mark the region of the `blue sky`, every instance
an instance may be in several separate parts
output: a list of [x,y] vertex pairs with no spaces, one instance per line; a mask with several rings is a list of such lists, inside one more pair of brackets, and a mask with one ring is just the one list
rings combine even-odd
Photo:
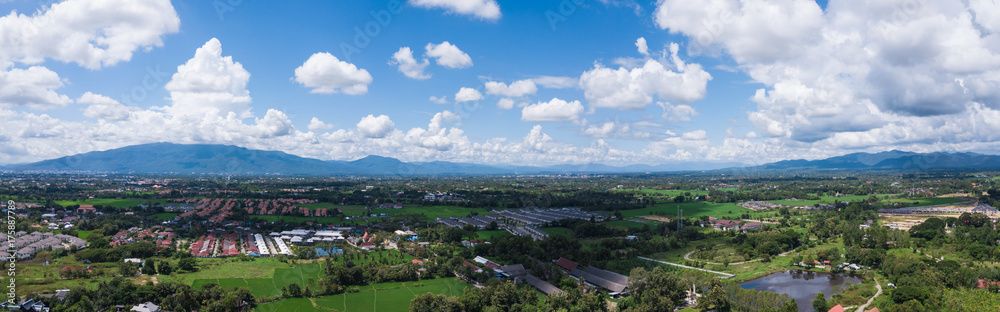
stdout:
[[[784,159],[825,157],[853,152],[890,150],[996,152],[1000,67],[1000,12],[987,1],[887,1],[883,3],[781,0],[767,1],[506,1],[484,0],[312,1],[274,3],[254,1],[72,0],[50,2],[0,0],[3,10],[0,52],[0,113],[9,123],[0,133],[8,148],[0,153],[0,163],[17,163],[151,142],[230,144],[324,159],[356,159],[373,153],[409,161],[439,160],[509,164],[732,162],[756,164]],[[469,101],[455,103],[462,88]]]

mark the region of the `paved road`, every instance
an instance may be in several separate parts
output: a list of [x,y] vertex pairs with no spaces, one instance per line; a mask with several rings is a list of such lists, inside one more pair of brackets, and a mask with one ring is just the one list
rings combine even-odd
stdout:
[[876,278],[875,279],[876,285],[878,290],[876,294],[871,298],[867,301],[867,303],[863,305],[856,310],[858,312],[863,312],[865,308],[866,308],[882,293],[882,289]]
[[639,256],[639,260],[640,259],[657,262],[664,264],[685,268],[703,271],[716,274],[725,275],[725,278],[731,278],[735,276],[735,275],[727,273],[715,271],[699,268],[678,264],[649,258]]

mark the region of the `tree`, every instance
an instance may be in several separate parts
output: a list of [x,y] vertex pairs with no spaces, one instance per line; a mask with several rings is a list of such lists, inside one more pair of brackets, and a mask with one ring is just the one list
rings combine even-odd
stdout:
[[157,266],[158,272],[160,275],[170,275],[173,270],[173,269],[169,262],[165,261],[164,261]]
[[427,293],[416,297],[411,301],[410,310],[412,312],[434,312],[438,311],[453,312],[459,312],[464,310],[463,305],[457,299],[438,294],[436,295],[429,292]]
[[152,275],[156,274],[156,268],[155,261],[152,259],[148,259],[143,265],[141,270],[142,274],[148,275]]
[[195,258],[187,257],[189,258],[184,258],[179,261],[178,264],[178,268],[182,270],[191,271],[196,271],[197,269],[196,264],[197,266],[197,262]]
[[288,296],[291,297],[300,297],[302,296],[302,292],[301,288],[298,284],[294,283],[291,283],[288,287]]
[[119,264],[119,273],[124,277],[129,277],[134,276],[136,275],[139,268],[137,263],[132,262],[123,262]]
[[812,305],[815,311],[828,311],[829,307],[824,294],[822,293],[824,292],[819,292],[816,296],[812,303]]
[[720,285],[716,285],[699,302],[699,308],[703,310],[713,309],[717,311],[728,311],[728,302],[725,291]]

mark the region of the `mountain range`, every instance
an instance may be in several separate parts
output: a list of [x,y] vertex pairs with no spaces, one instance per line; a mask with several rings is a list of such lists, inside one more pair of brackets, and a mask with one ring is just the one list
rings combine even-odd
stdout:
[[531,166],[502,166],[438,161],[430,162],[405,162],[392,158],[372,155],[353,161],[326,161],[298,156],[276,151],[253,150],[229,145],[151,143],[101,151],[96,151],[26,164],[8,165],[2,169],[13,171],[66,171],[134,173],[207,174],[243,174],[252,175],[269,174],[292,175],[395,175],[400,176],[425,175],[552,174],[581,173],[628,173],[713,170],[727,168],[738,168],[752,170],[877,170],[1000,168],[1000,156],[971,153],[919,153],[896,151],[876,153],[856,153],[819,160],[787,160],[753,167],[737,163],[694,162],[653,165],[612,166],[601,164],[560,165],[539,167]]

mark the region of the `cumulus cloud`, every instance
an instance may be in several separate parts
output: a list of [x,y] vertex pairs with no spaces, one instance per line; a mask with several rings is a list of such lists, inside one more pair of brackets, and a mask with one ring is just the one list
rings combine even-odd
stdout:
[[356,126],[359,133],[365,138],[384,138],[395,129],[395,125],[387,115],[383,115],[375,116],[370,114],[362,119]]
[[446,41],[439,44],[428,43],[425,47],[426,52],[425,55],[435,59],[435,61],[438,65],[453,69],[465,68],[473,66],[472,58],[466,53],[462,51],[456,46]]
[[497,107],[500,109],[508,110],[513,108],[515,104],[515,101],[511,99],[507,98],[501,98],[497,103]]
[[0,69],[0,106],[7,107],[24,106],[34,108],[45,109],[63,106],[73,102],[68,96],[60,94],[55,91],[63,86],[63,81],[57,73],[41,66],[33,66],[26,69],[13,68],[8,70]]
[[532,95],[536,93],[538,89],[534,82],[531,80],[518,80],[508,85],[502,82],[489,81],[485,83],[486,92],[487,94],[504,96],[509,97],[519,97],[527,95]]
[[438,97],[436,96],[430,96],[429,101],[430,101],[436,104],[447,104],[450,102],[447,100],[447,96]]
[[412,0],[408,2],[415,6],[425,8],[434,8],[443,9],[449,13],[453,14],[468,15],[476,17],[483,20],[496,21],[501,17],[500,7],[495,0]]
[[318,132],[328,130],[333,128],[333,125],[329,124],[326,123],[320,120],[316,117],[313,117],[307,127],[310,131]]
[[573,88],[579,85],[579,80],[575,78],[570,77],[554,76],[540,76],[531,79],[534,83],[545,88],[556,89],[562,89]]
[[[695,4],[682,1],[664,0],[659,2],[654,18],[659,27],[689,37],[688,52],[724,53],[736,61],[738,69],[765,86],[749,96],[758,107],[747,115],[759,136],[792,146],[864,149],[908,148],[912,150],[937,150],[966,140],[963,149],[989,145],[972,134],[994,126],[984,118],[1000,107],[1000,59],[997,14],[992,1],[911,1],[901,0],[870,2],[856,0],[832,2],[824,11],[813,1],[779,1],[746,3],[733,0],[716,0]],[[941,132],[952,133],[953,137],[941,137]]]
[[27,64],[40,64],[47,58],[73,63],[91,69],[114,65],[120,62],[130,60],[135,50],[162,46],[162,35],[178,32],[180,21],[169,0],[134,1],[128,0],[67,0],[47,6],[30,16],[13,12],[0,18],[0,42],[4,42],[0,54],[0,64],[11,61]]
[[522,109],[522,120],[530,122],[557,121],[575,121],[579,119],[579,115],[583,113],[584,109],[583,105],[578,101],[567,102],[558,98],[554,98],[547,102],[540,102],[527,106]]
[[638,38],[635,44],[639,53],[643,55],[648,56],[649,54],[649,49],[645,38],[643,37],[639,37],[641,38]]
[[663,109],[662,117],[667,120],[676,122],[681,121],[690,121],[692,116],[698,115],[697,111],[693,107],[689,105],[673,105],[669,103],[663,102],[656,103]]
[[457,145],[469,145],[469,140],[464,135],[463,129],[453,128],[448,129],[443,126],[444,122],[461,118],[462,117],[449,111],[445,111],[437,113],[432,117],[427,129],[419,128],[414,128],[408,131],[405,137],[406,142],[424,148],[440,151],[446,151],[451,149]]
[[222,56],[222,45],[218,39],[212,38],[201,47],[196,50],[194,57],[178,67],[177,71],[165,86],[166,90],[170,91],[170,98],[173,105],[167,108],[168,112],[175,116],[188,115],[200,116],[205,115],[223,115],[232,112],[242,119],[250,116],[250,104],[252,100],[246,87],[251,76],[239,62],[234,62],[231,56]]
[[605,108],[615,108],[625,110],[639,110],[654,102],[654,94],[660,99],[673,102],[688,103],[705,98],[707,82],[712,79],[711,75],[702,69],[699,64],[687,64],[680,59],[677,54],[679,48],[677,44],[671,44],[671,62],[666,64],[660,61],[649,59],[640,67],[630,69],[623,67],[612,69],[597,63],[594,68],[583,73],[580,78],[580,86],[584,91],[585,96],[592,107]]
[[425,59],[419,62],[414,58],[413,53],[409,47],[403,47],[394,53],[389,63],[391,65],[398,65],[398,70],[408,77],[413,79],[422,80],[432,77],[428,74],[424,73],[424,71],[429,64],[429,60]]
[[91,118],[116,121],[127,119],[132,112],[139,111],[139,108],[126,106],[117,101],[105,96],[87,92],[75,101],[78,103],[89,105],[84,110],[84,115]]
[[341,60],[329,53],[324,52],[314,54],[299,67],[295,69],[295,81],[308,88],[312,88],[311,93],[320,93],[329,94],[341,92],[351,95],[365,94],[368,90],[368,85],[373,81],[372,77],[367,70],[359,68],[353,64]]
[[472,101],[477,101],[483,99],[483,95],[477,90],[472,88],[462,87],[454,96],[456,103],[460,103]]

